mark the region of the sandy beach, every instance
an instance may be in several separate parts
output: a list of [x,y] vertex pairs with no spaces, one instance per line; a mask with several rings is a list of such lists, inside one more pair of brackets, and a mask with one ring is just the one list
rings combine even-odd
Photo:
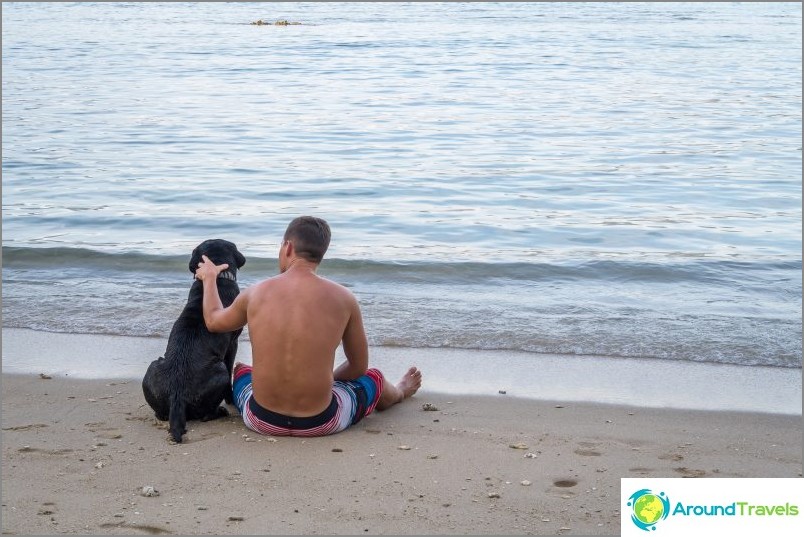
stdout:
[[[155,420],[142,395],[139,379],[79,379],[43,371],[43,375],[3,374],[2,450],[2,531],[8,534],[545,534],[593,535],[619,533],[620,477],[801,477],[801,417],[794,415],[683,410],[522,399],[505,394],[478,396],[436,393],[425,388],[408,401],[385,412],[373,414],[352,429],[330,437],[310,439],[260,437],[244,427],[233,407],[231,417],[212,422],[190,422],[184,444],[169,444],[164,424]],[[43,350],[55,360],[59,348]]]

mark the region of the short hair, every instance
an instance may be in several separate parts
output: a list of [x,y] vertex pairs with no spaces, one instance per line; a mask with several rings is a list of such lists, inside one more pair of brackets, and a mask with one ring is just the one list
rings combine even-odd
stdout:
[[284,235],[284,240],[293,242],[296,255],[317,264],[321,263],[330,243],[331,233],[328,223],[323,219],[310,216],[301,216],[291,221]]

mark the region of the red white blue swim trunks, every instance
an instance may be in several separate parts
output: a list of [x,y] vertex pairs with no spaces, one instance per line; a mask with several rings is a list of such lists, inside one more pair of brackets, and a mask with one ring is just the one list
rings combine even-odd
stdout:
[[366,374],[353,381],[334,381],[332,391],[332,400],[328,408],[319,414],[311,417],[298,417],[286,416],[269,410],[259,405],[253,397],[252,382],[252,367],[238,362],[233,371],[233,389],[234,401],[243,418],[245,425],[250,429],[261,434],[277,436],[324,436],[340,432],[355,424],[374,410],[381,395],[383,384],[383,375],[378,369],[368,369]]

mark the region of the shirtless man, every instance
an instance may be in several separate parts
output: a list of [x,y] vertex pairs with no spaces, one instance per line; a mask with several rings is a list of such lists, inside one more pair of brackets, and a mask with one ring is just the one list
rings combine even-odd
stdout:
[[[206,326],[212,332],[229,332],[248,325],[252,348],[253,368],[238,362],[233,371],[234,400],[247,427],[264,435],[319,436],[339,432],[356,423],[375,409],[384,410],[413,395],[421,386],[421,372],[412,366],[395,386],[388,381],[378,369],[368,369],[368,346],[358,302],[349,290],[315,273],[330,243],[330,228],[323,219],[306,216],[294,219],[287,228],[279,253],[280,274],[245,289],[227,309],[223,307],[217,291],[216,278],[228,265],[214,265],[205,255],[195,275],[204,285],[203,309]],[[333,370],[336,349],[342,343],[346,361]]]

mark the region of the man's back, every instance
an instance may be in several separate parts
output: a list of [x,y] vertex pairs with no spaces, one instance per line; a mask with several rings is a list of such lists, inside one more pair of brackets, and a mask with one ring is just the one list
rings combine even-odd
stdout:
[[254,367],[253,382],[253,396],[261,406],[289,416],[311,416],[323,411],[331,402],[335,352],[350,324],[359,323],[362,336],[362,325],[354,296],[345,288],[305,270],[291,270],[256,285],[249,290],[247,315]]

